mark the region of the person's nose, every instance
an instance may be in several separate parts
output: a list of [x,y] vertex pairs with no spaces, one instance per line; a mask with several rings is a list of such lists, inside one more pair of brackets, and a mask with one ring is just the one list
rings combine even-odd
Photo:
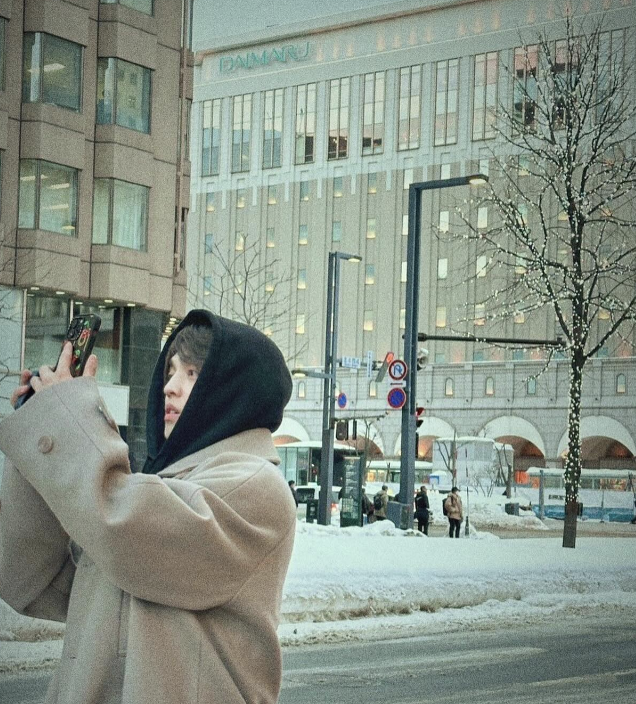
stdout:
[[164,396],[170,397],[178,395],[179,391],[179,384],[177,378],[178,374],[173,374],[165,385],[164,388]]

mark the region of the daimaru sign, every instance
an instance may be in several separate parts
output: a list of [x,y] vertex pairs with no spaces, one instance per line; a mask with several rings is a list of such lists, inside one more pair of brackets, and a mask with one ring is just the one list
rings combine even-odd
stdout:
[[250,52],[233,56],[224,56],[220,58],[219,65],[219,69],[221,73],[229,73],[241,69],[252,69],[258,67],[268,66],[276,62],[285,64],[285,63],[301,61],[308,59],[310,54],[310,42],[305,42],[304,44],[292,45],[286,45],[278,48],[266,49],[261,52]]

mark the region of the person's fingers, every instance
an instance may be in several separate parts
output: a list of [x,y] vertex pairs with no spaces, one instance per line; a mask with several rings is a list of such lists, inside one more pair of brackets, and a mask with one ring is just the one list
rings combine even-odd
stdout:
[[11,406],[15,406],[16,403],[20,397],[29,391],[31,385],[27,384],[25,385],[21,385],[15,388],[11,395],[10,400]]
[[97,372],[98,364],[98,360],[97,355],[91,354],[87,360],[83,376],[95,377]]
[[72,359],[73,351],[73,346],[70,341],[66,341],[63,346],[57,365],[57,370],[70,373],[70,368]]

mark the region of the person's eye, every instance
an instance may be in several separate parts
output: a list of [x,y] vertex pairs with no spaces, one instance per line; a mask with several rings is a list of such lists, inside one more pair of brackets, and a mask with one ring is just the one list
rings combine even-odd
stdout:
[[198,378],[199,374],[199,370],[195,368],[190,368],[188,371],[188,376],[191,378]]

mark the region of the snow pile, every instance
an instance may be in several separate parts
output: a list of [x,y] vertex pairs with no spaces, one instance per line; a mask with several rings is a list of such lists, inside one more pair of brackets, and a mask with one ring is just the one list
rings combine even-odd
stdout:
[[531,511],[519,510],[519,516],[507,514],[502,506],[490,503],[478,502],[475,505],[470,507],[469,519],[471,527],[473,525],[483,529],[512,529],[546,531],[550,529]]

